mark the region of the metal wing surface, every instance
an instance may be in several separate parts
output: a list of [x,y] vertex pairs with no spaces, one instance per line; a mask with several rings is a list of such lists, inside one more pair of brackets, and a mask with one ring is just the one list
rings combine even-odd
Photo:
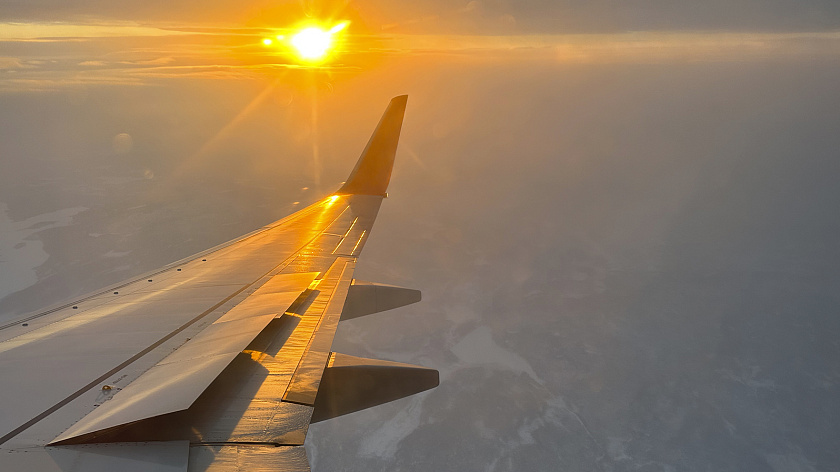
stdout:
[[419,301],[419,291],[353,280],[355,263],[369,235],[388,186],[406,103],[406,96],[393,98],[348,180],[338,192],[290,216],[243,237],[138,278],[0,326],[0,469],[7,471],[141,471],[309,470],[303,444],[310,422],[324,420],[437,386],[437,371],[408,365],[352,357],[330,352],[339,321]]

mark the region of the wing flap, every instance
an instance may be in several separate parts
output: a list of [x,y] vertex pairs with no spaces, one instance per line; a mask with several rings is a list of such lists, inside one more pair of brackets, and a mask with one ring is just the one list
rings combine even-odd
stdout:
[[261,445],[195,445],[190,447],[189,460],[189,470],[205,472],[240,472],[244,471],[253,472],[309,472],[310,468],[305,450],[302,446],[294,447],[280,447]]
[[78,437],[86,437],[100,431],[152,417],[187,409],[236,356],[277,316],[290,307],[302,292],[306,290],[318,273],[284,274],[274,276],[252,295],[143,374],[55,439],[52,444],[64,443]]
[[283,397],[284,401],[313,406],[323,370],[328,360],[333,339],[352,279],[355,263],[341,257],[332,267],[325,278],[330,285],[328,289],[317,298],[309,308],[304,317],[318,317],[318,323],[310,338],[296,370]]

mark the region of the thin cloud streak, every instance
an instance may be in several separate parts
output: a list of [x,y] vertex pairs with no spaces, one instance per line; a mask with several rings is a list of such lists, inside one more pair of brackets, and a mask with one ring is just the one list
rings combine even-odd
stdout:
[[[264,28],[200,28],[185,26],[154,27],[134,24],[32,24],[3,24],[2,44],[8,54],[0,59],[0,93],[39,90],[51,90],[82,85],[92,82],[141,85],[150,80],[191,77],[275,80],[277,71],[313,68],[296,62],[288,50],[263,46],[261,40],[268,31]],[[337,52],[335,61],[317,68],[326,72],[355,73],[387,58],[437,55],[457,57],[472,61],[537,61],[542,63],[599,64],[689,62],[724,62],[803,58],[840,59],[840,32],[765,33],[684,32],[634,32],[617,34],[469,36],[465,35],[349,35],[346,44]]]
[[176,29],[166,29],[132,23],[80,24],[59,22],[51,23],[29,22],[16,22],[12,23],[0,23],[0,40],[6,41],[11,40],[20,40],[82,38],[129,37],[145,37],[168,36],[191,34],[202,34],[193,32],[191,33],[180,31]]

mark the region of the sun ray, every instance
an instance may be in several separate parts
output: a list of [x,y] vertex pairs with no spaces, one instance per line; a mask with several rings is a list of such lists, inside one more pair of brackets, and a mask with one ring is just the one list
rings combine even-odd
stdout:
[[313,157],[312,164],[313,168],[314,186],[316,191],[320,192],[321,182],[321,168],[319,148],[318,137],[318,104],[317,83],[315,79],[313,79],[311,110],[311,127],[312,145]]
[[207,141],[195,152],[188,157],[173,173],[173,177],[172,182],[177,182],[180,176],[193,169],[195,164],[214,149],[221,142],[229,136],[233,129],[237,126],[247,117],[275,91],[280,82],[280,78],[278,78],[270,84],[247,105],[223,127],[211,138]]

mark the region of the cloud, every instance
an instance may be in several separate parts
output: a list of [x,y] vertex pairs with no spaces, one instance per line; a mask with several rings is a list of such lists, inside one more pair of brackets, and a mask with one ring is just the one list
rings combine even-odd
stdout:
[[364,456],[374,456],[382,458],[393,458],[397,452],[400,442],[416,430],[422,424],[423,406],[426,396],[418,395],[412,397],[408,406],[403,409],[390,419],[382,423],[378,429],[362,439],[359,450],[360,454]]
[[488,365],[505,370],[525,373],[537,382],[542,384],[542,381],[525,359],[513,352],[507,350],[498,345],[493,339],[490,329],[485,326],[481,326],[469,333],[452,348],[452,352],[465,364],[470,366],[481,365]]
[[53,23],[30,22],[19,22],[15,23],[0,23],[0,40],[6,41],[39,39],[78,38],[125,37],[131,36],[138,37],[152,37],[191,34],[177,30],[144,26],[129,22],[113,22],[102,24],[94,24],[59,22]]
[[23,68],[24,66],[19,58],[11,57],[0,57],[0,70],[17,69]]
[[0,204],[0,253],[2,257],[0,261],[0,299],[10,294],[21,290],[34,284],[38,281],[38,275],[36,269],[44,263],[50,256],[43,250],[43,243],[36,236],[39,232],[72,224],[73,217],[88,209],[84,207],[68,208],[35,216],[22,221],[14,221],[8,214],[8,210],[6,204]]
[[149,66],[169,64],[177,60],[174,57],[168,56],[166,57],[160,57],[152,59],[144,60],[132,61],[124,62],[124,64],[145,65],[149,65]]
[[15,78],[6,78],[0,79],[0,93],[28,93],[51,92],[81,87],[96,86],[132,85],[134,86],[143,85],[143,81],[137,78],[129,77],[117,77],[105,75],[92,75],[76,74],[72,76],[57,75],[53,74],[34,77],[28,77],[23,74],[16,74]]
[[454,54],[492,54],[510,57],[514,54],[522,58],[548,59],[564,63],[631,63],[635,62],[748,60],[763,59],[770,57],[816,54],[840,57],[840,32],[812,33],[722,33],[716,32],[696,33],[674,32],[633,32],[617,34],[520,35],[485,36],[443,35],[393,35],[386,43],[393,52],[409,52],[425,54],[447,53]]
[[[0,58],[0,70],[17,72],[0,78],[0,92],[37,89],[48,90],[77,86],[81,83],[118,83],[149,84],[157,80],[197,77],[212,79],[248,78],[262,80],[277,78],[277,74],[310,67],[296,63],[290,52],[282,48],[265,48],[260,41],[266,33],[265,28],[201,28],[197,26],[155,27],[123,23],[105,24],[0,24],[13,28],[3,32],[3,44],[10,56]],[[749,61],[797,57],[840,58],[840,33],[730,33],[640,32],[639,33],[568,35],[426,35],[414,34],[350,35],[335,61],[318,67],[326,72],[351,74],[368,69],[372,64],[393,58],[440,56],[445,57],[467,57],[472,61],[527,61],[546,64],[599,64]]]

